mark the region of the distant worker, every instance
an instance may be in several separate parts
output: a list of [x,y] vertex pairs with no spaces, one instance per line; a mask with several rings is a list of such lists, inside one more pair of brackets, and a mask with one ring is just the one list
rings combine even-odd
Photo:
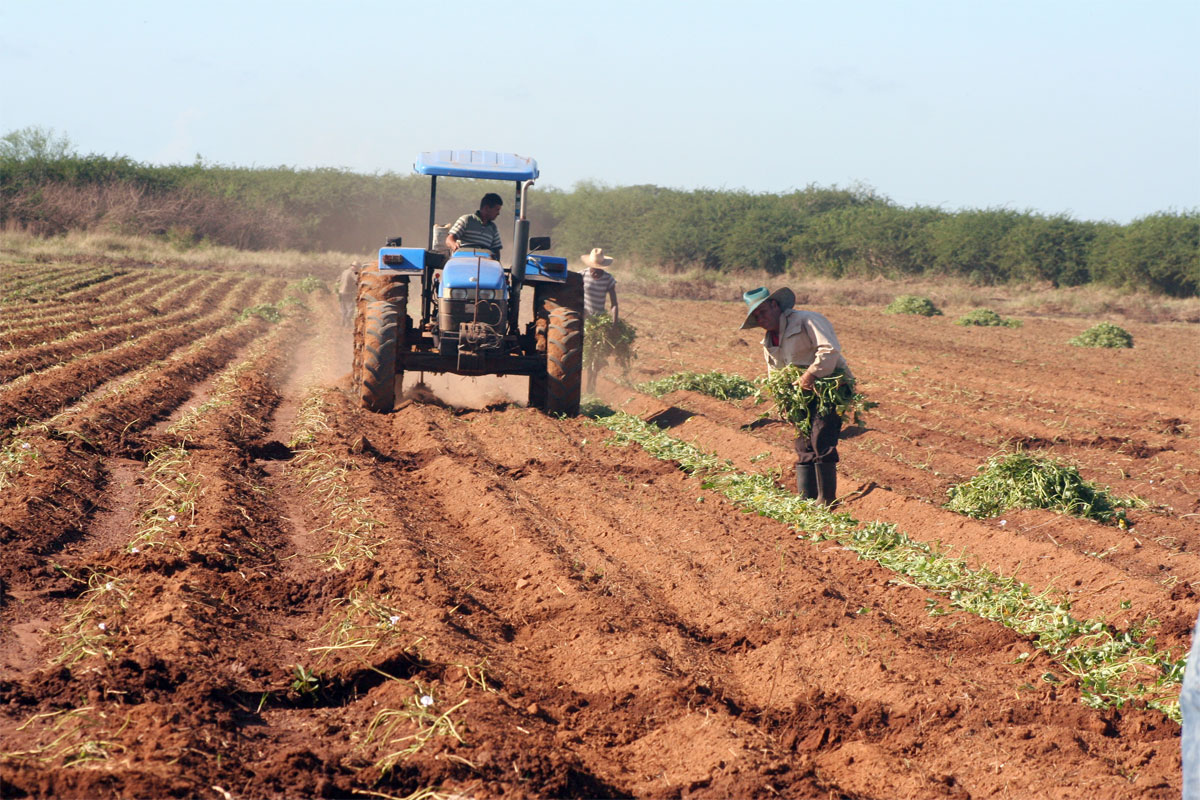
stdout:
[[[765,334],[762,343],[769,373],[793,363],[803,371],[798,384],[801,389],[812,390],[818,378],[825,378],[839,368],[852,380],[849,367],[841,352],[840,345],[829,320],[819,313],[794,308],[795,294],[787,287],[770,292],[764,286],[744,293],[743,298],[749,310],[741,329],[764,328]],[[794,443],[797,460],[795,469],[798,494],[827,507],[836,499],[836,466],[839,460],[837,448],[842,424],[841,416],[835,410],[820,416],[813,409],[811,432],[807,435],[797,433]]]
[[[581,256],[581,261],[588,267],[583,276],[584,310],[584,319],[593,316],[605,313],[607,300],[611,299],[611,316],[613,327],[617,325],[619,318],[619,307],[614,276],[604,268],[612,264],[613,259],[605,255],[602,248],[593,248],[588,254]],[[590,394],[594,393],[599,366],[594,364],[587,369],[585,391]]]
[[584,300],[584,317],[605,313],[606,300],[611,299],[612,306],[611,317],[615,324],[619,318],[619,311],[615,277],[604,268],[612,264],[613,259],[605,255],[602,248],[593,248],[589,254],[581,256],[581,260],[589,269],[585,271],[583,278]]
[[494,222],[498,216],[503,204],[501,197],[495,193],[487,193],[481,199],[479,208],[475,213],[463,215],[452,225],[446,238],[446,243],[452,253],[460,248],[476,247],[489,250],[495,260],[499,260],[502,243],[498,229]]
[[361,267],[358,262],[352,262],[340,275],[337,290],[341,312],[341,323],[344,328],[352,325],[355,312],[357,289],[357,280]]

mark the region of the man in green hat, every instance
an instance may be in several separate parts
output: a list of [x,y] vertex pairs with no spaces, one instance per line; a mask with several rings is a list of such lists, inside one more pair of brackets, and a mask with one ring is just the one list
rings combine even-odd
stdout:
[[[848,379],[853,379],[829,319],[818,313],[794,308],[796,295],[786,287],[772,292],[763,287],[744,292],[743,299],[749,309],[741,330],[762,327],[765,333],[762,343],[769,373],[792,363],[804,371],[798,383],[801,389],[812,390],[816,380],[828,376],[840,367]],[[836,466],[839,460],[837,449],[842,420],[835,410],[823,415],[814,414],[810,435],[797,435],[794,443],[797,456],[796,477],[798,494],[826,506],[836,499]]]

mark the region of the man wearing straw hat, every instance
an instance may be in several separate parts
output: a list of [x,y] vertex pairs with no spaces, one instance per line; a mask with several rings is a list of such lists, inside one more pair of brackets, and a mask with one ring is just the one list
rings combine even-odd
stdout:
[[[619,321],[619,310],[615,278],[604,268],[612,264],[613,259],[605,254],[602,248],[592,248],[589,253],[581,256],[581,260],[588,268],[583,275],[584,319],[593,316],[605,313],[606,301],[610,298],[612,303],[611,318],[614,325]],[[594,365],[587,369],[585,392],[594,393],[598,370]]]
[[[762,343],[769,373],[792,363],[804,371],[798,383],[801,389],[812,390],[817,379],[828,376],[840,367],[851,380],[851,374],[831,324],[823,315],[812,311],[795,309],[795,294],[787,287],[771,292],[763,286],[744,293],[743,299],[749,309],[741,329],[763,328],[765,332]],[[814,413],[811,432],[808,436],[798,435],[795,440],[797,493],[822,505],[829,506],[836,497],[836,466],[839,460],[837,448],[842,422],[836,410],[822,416]]]
[[611,317],[615,324],[619,318],[619,313],[615,279],[605,268],[612,264],[613,259],[605,254],[602,248],[593,248],[588,254],[581,256],[581,260],[589,269],[585,271],[583,279],[584,299],[584,317],[605,313],[606,299],[611,299],[612,306]]

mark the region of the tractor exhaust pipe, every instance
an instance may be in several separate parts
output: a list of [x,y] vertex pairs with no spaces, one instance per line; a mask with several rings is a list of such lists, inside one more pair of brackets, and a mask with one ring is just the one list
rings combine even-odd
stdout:
[[511,271],[511,289],[509,319],[510,323],[510,333],[517,333],[520,294],[524,279],[529,250],[529,234],[530,224],[525,215],[525,202],[528,189],[535,183],[532,179],[521,183],[517,197],[516,217],[514,235],[514,253]]

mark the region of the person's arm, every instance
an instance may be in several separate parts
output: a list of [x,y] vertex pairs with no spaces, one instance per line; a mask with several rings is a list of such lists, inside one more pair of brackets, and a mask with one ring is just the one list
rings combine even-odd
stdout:
[[812,363],[808,367],[802,377],[800,383],[801,388],[809,390],[813,389],[818,378],[828,377],[837,367],[840,353],[840,347],[831,325],[827,321],[811,318],[805,322],[810,335],[815,345],[815,352]]
[[615,280],[610,284],[608,295],[611,301],[611,317],[614,323],[618,322],[619,318],[619,307],[616,289],[616,283]]
[[458,249],[461,245],[458,239],[458,234],[460,234],[466,226],[469,215],[463,215],[458,218],[448,231],[446,239],[446,244],[452,253]]

